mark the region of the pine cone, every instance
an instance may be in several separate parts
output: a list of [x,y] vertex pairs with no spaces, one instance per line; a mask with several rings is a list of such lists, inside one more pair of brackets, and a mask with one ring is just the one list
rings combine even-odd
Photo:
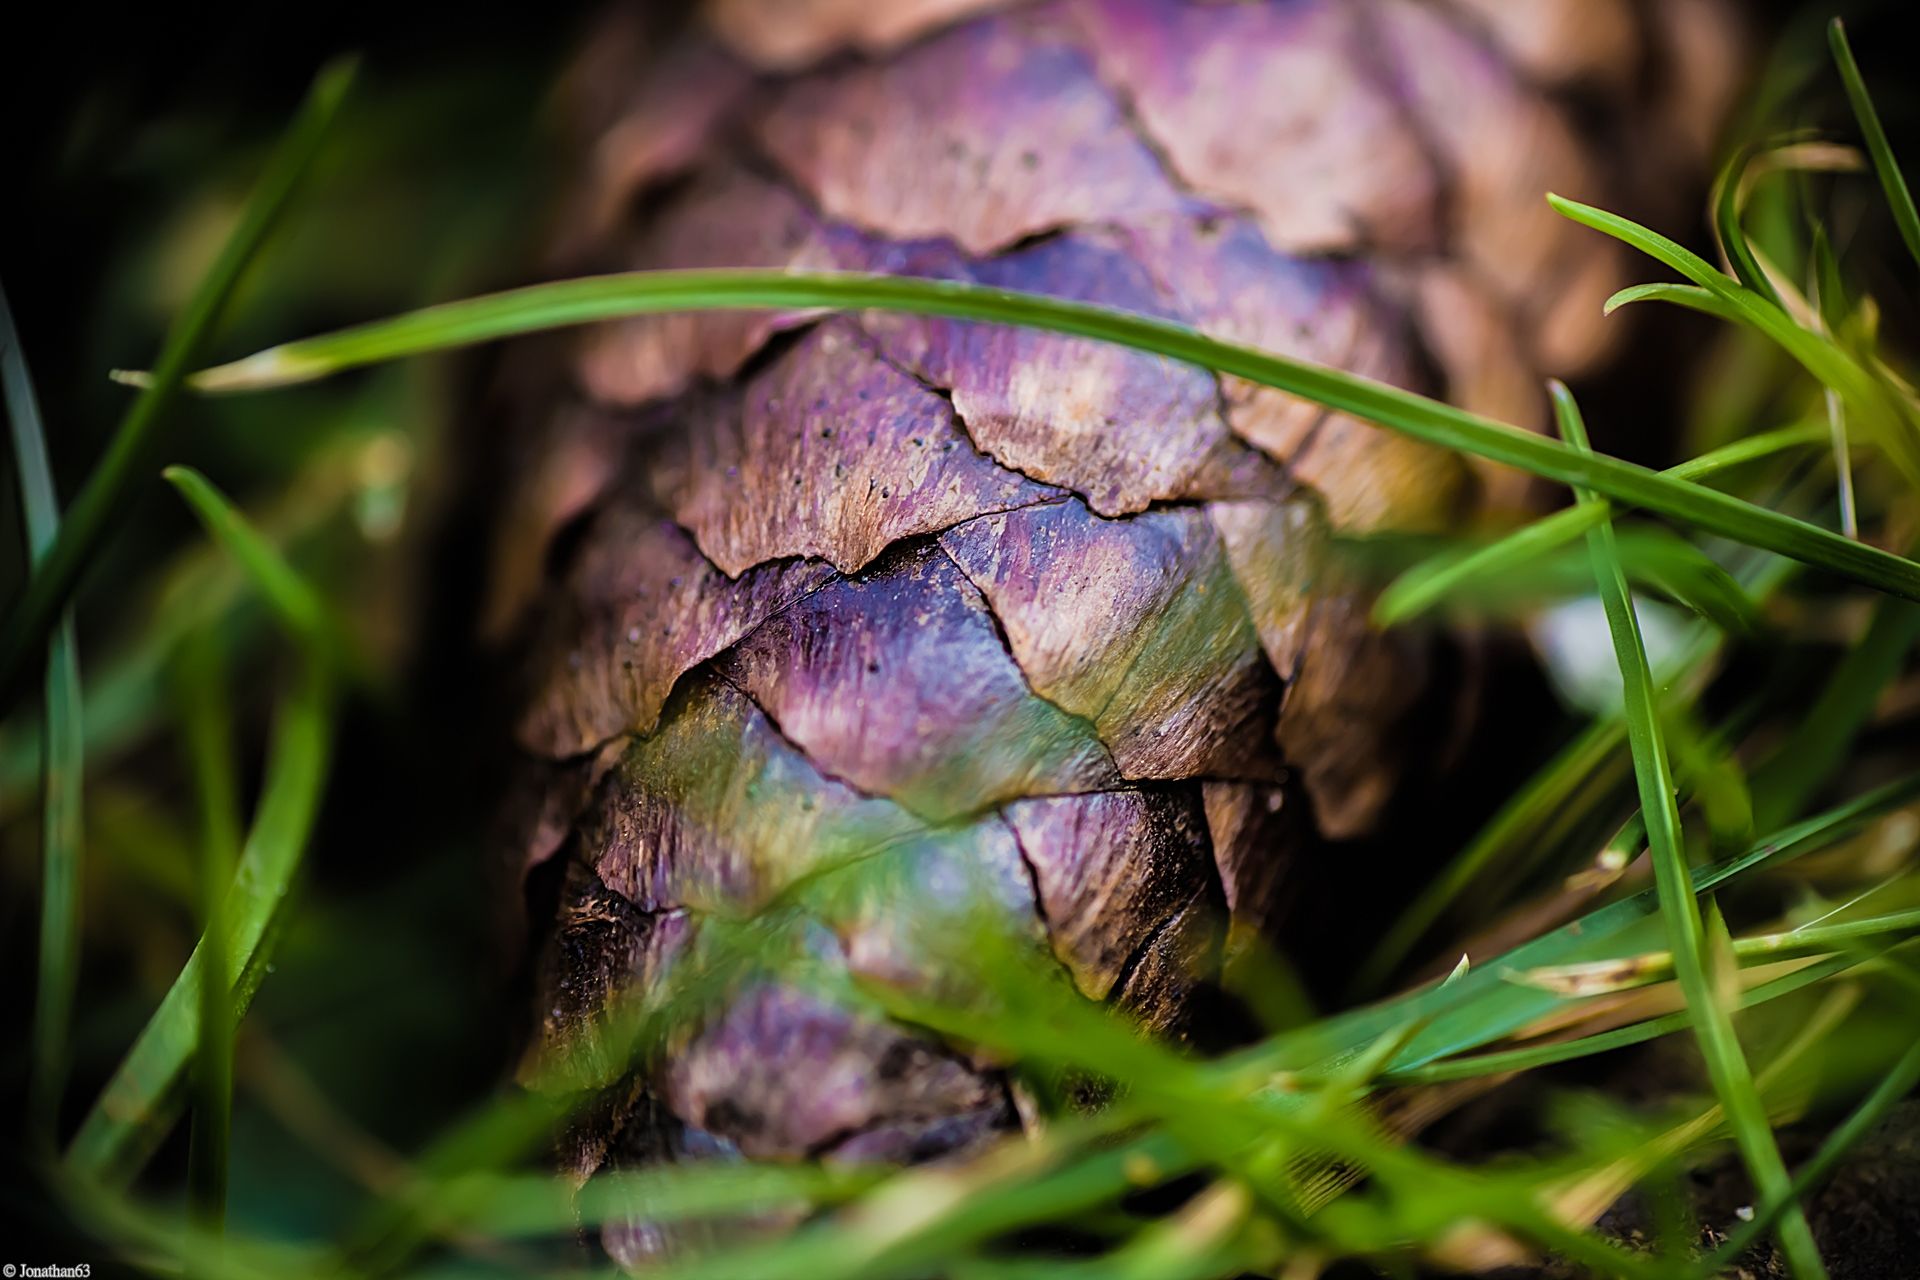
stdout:
[[[530,692],[518,735],[542,793],[524,861],[562,859],[561,900],[544,962],[543,1048],[570,1052],[616,993],[660,982],[708,921],[749,918],[837,868],[882,865],[902,896],[871,895],[824,925],[823,964],[908,983],[929,963],[898,903],[982,888],[1010,920],[1041,935],[1077,989],[1173,1037],[1231,933],[1272,933],[1299,858],[1372,827],[1394,793],[1430,667],[1425,642],[1369,629],[1366,604],[1327,579],[1329,530],[1446,530],[1522,499],[1522,481],[1273,391],[1117,348],[1038,333],[917,316],[724,313],[641,318],[593,329],[560,360],[532,352],[513,410],[517,481],[499,531],[492,625],[530,635]],[[970,280],[1119,306],[1439,395],[1509,422],[1539,423],[1542,376],[1590,369],[1609,343],[1599,310],[1625,265],[1604,240],[1555,218],[1545,190],[1616,205],[1639,184],[1602,164],[1600,136],[1634,136],[1640,179],[1695,162],[1731,74],[1706,0],[1294,0],[1271,4],[1101,0],[715,0],[669,43],[635,14],[617,15],[592,41],[563,98],[589,158],[556,240],[555,270],[727,265],[872,270]],[[1005,1080],[977,1056],[775,983],[740,988],[572,1135],[574,1171],[692,1152],[916,1160],[964,1149],[1017,1124]],[[623,1224],[605,1242],[627,1262],[665,1246],[644,1224]]]

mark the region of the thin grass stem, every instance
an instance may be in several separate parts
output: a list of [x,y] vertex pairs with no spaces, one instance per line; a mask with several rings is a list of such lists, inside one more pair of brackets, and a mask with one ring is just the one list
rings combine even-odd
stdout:
[[186,753],[191,765],[200,815],[198,874],[207,977],[200,985],[200,1036],[194,1062],[194,1098],[189,1146],[188,1190],[190,1206],[198,1225],[214,1235],[223,1230],[227,1195],[233,1077],[234,1019],[230,1000],[233,977],[226,964],[229,943],[224,901],[242,846],[240,803],[229,699],[223,674],[226,654],[216,631],[208,630],[191,635],[180,648],[176,681]]
[[1853,112],[1861,128],[1868,152],[1902,239],[1916,263],[1920,265],[1920,216],[1902,171],[1899,166],[1852,52],[1842,20],[1836,16],[1828,26],[1830,47]]
[[[1603,521],[1589,535],[1596,575],[1623,682],[1623,704],[1661,910],[1679,981],[1710,1076],[1735,1141],[1762,1196],[1788,1198],[1789,1180],[1762,1101],[1727,1011],[1709,973],[1705,927],[1690,877],[1651,670],[1609,521]],[[1827,1274],[1803,1212],[1792,1202],[1779,1219],[1778,1236],[1795,1274],[1813,1280]],[[1570,392],[1556,381],[1551,388],[1563,437],[1576,449],[1588,448],[1585,426]],[[1577,500],[1591,503],[1595,496],[1582,488]]]
[[[79,973],[85,741],[76,633],[71,611],[62,609],[50,638],[46,656],[41,744],[41,894],[36,981],[27,1099],[29,1132],[52,1147],[68,1067],[70,1027]],[[23,509],[30,570],[43,563],[59,535],[61,520],[37,397],[5,291],[0,289],[0,370]]]

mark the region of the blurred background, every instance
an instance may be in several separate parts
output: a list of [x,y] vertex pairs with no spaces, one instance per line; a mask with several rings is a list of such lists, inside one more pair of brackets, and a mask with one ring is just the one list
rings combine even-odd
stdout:
[[[183,403],[172,453],[206,471],[322,586],[375,660],[376,681],[347,700],[334,768],[291,926],[238,1045],[231,1218],[236,1227],[271,1236],[326,1234],[411,1151],[498,1085],[515,1049],[521,1003],[509,918],[484,865],[501,777],[500,675],[472,642],[482,516],[471,487],[475,440],[461,360],[434,360],[347,376],[295,392]],[[0,273],[43,404],[58,489],[68,500],[101,452],[129,397],[105,372],[149,365],[162,331],[217,250],[264,156],[327,57],[358,51],[364,77],[317,169],[233,303],[212,354],[217,357],[525,279],[567,160],[554,145],[548,106],[553,83],[597,6],[392,5],[350,0],[312,10],[254,5],[44,7],[5,45]],[[247,788],[253,785],[286,655],[229,563],[209,547],[183,504],[155,478],[82,587],[77,618],[89,705],[86,943],[64,1131],[90,1100],[177,970],[196,933],[193,794],[181,763],[170,658],[184,633],[210,623],[222,634]],[[38,756],[30,713],[0,723],[0,962],[8,976],[0,1048],[5,1159],[23,1160],[16,1134],[36,931]],[[1676,314],[1652,319],[1619,360],[1636,378],[1582,388],[1600,448],[1658,465],[1683,453],[1692,375],[1740,376],[1708,323]],[[1777,51],[1746,119],[1840,128],[1848,121],[1819,30],[1836,8],[1768,0],[1748,7],[1764,46]],[[1899,154],[1920,156],[1920,97],[1896,3],[1841,6]],[[1511,759],[1490,758],[1431,824],[1454,844],[1573,721],[1551,698],[1513,698],[1502,712]],[[38,1237],[37,1260],[92,1258],[17,1162],[0,1192],[0,1252],[13,1261]],[[25,564],[12,471],[0,489],[0,601],[15,597]],[[1861,184],[1854,243],[1891,270],[1901,250],[1870,185]],[[1913,333],[1912,290],[1882,293],[1890,333]],[[184,1130],[163,1149],[152,1178],[163,1188],[185,1167]],[[1336,940],[1305,938],[1323,976],[1343,969]],[[1703,245],[1705,223],[1662,229]]]

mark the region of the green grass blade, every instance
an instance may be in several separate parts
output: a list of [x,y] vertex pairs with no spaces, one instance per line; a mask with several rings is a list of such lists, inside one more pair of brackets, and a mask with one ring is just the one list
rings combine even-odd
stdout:
[[[1726,1009],[1708,972],[1708,938],[1690,877],[1652,675],[1610,522],[1603,522],[1589,533],[1596,574],[1624,684],[1624,708],[1659,899],[1677,975],[1708,1070],[1731,1131],[1761,1195],[1786,1199],[1789,1179],[1761,1099]],[[1793,1204],[1782,1214],[1778,1236],[1792,1268],[1802,1278],[1826,1275],[1804,1214]],[[1562,433],[1575,449],[1588,446],[1577,406],[1564,386],[1555,382],[1552,389]],[[1590,503],[1593,495],[1581,491],[1578,500]]]
[[1882,599],[1862,637],[1842,655],[1822,691],[1782,746],[1755,771],[1751,785],[1756,798],[1756,820],[1763,830],[1792,819],[1840,769],[1855,738],[1866,725],[1883,690],[1898,677],[1920,637],[1920,606]]
[[[1920,933],[1920,908],[1829,924],[1822,924],[1735,939],[1731,946],[1732,957],[1743,963],[1761,964],[1828,954],[1858,944],[1883,940],[1888,945]],[[1512,979],[1576,996],[1622,991],[1673,980],[1676,962],[1670,950],[1594,961],[1515,974]]]
[[657,312],[719,309],[878,308],[1019,325],[1116,343],[1271,386],[1433,444],[1500,462],[1549,479],[1588,487],[1628,506],[1645,508],[1725,537],[1847,576],[1890,593],[1920,599],[1920,564],[1841,537],[1826,529],[1619,459],[1571,450],[1563,443],[1358,375],[1211,338],[1181,324],[1066,300],[957,282],[859,274],[816,274],[722,269],[626,273],[557,282],[431,307],[332,334],[283,345],[195,376],[195,386],[208,391],[255,389],[310,381],[346,369],[567,325]]
[[[1616,1050],[1689,1029],[1692,1019],[1684,1009],[1604,1032],[1570,1040],[1454,1057],[1416,1067],[1389,1070],[1381,1076],[1383,1083],[1400,1085],[1435,1084],[1538,1068]],[[1818,983],[1861,964],[1856,955],[1835,955],[1740,993],[1739,1008],[1752,1008]]]
[[1642,302],[1663,302],[1699,312],[1732,323],[1743,323],[1744,315],[1720,297],[1698,286],[1677,284],[1669,282],[1651,282],[1624,288],[1611,295],[1603,305],[1603,313],[1609,316],[1623,307]]
[[236,558],[291,635],[304,643],[318,643],[327,636],[329,613],[322,598],[253,527],[236,507],[200,473],[184,465],[165,468],[162,476],[177,489],[215,540]]
[[59,534],[0,627],[0,704],[11,698],[31,658],[53,626],[104,539],[127,510],[133,487],[145,478],[165,437],[161,429],[186,375],[197,364],[235,286],[287,206],[300,178],[306,172],[343,100],[352,77],[352,66],[342,63],[322,72],[291,128],[273,154],[235,228],[179,318],[171,326],[151,380],[123,418],[107,450],[74,501]]
[[1380,593],[1373,610],[1374,621],[1382,626],[1395,626],[1419,617],[1470,584],[1499,578],[1527,563],[1568,544],[1583,535],[1593,518],[1581,509],[1569,507],[1535,521],[1464,556],[1429,560],[1401,574]]
[[1789,1210],[1821,1185],[1832,1174],[1848,1151],[1870,1132],[1881,1118],[1920,1084],[1920,1042],[1909,1048],[1848,1117],[1831,1132],[1814,1155],[1796,1172],[1784,1197],[1765,1199],[1748,1222],[1742,1223],[1700,1266],[1695,1274],[1702,1279],[1721,1275]]
[[1717,240],[1737,279],[1756,294],[1777,305],[1781,300],[1762,269],[1742,226],[1741,190],[1742,180],[1749,162],[1749,155],[1743,150],[1735,153],[1722,170],[1715,187],[1714,223]]
[[[126,1176],[150,1151],[174,1115],[184,1071],[202,1047],[231,1055],[231,1023],[244,1009],[263,971],[269,936],[300,860],[317,806],[329,739],[330,663],[323,641],[326,613],[319,596],[211,484],[189,468],[171,467],[164,474],[178,488],[218,544],[232,555],[307,655],[300,686],[283,714],[260,804],[224,900],[211,912],[208,930],[129,1055],[88,1116],[69,1153],[76,1168],[91,1177]],[[224,1097],[232,1085],[215,1062],[200,1072],[214,1132],[207,1134],[203,1188],[210,1201],[222,1165]],[[232,754],[215,739],[203,747],[207,755]],[[216,780],[211,806],[227,807]],[[223,764],[210,759],[206,771],[219,774]]]
[[[1387,1073],[1402,1072],[1467,1053],[1506,1038],[1564,1007],[1565,997],[1509,982],[1508,973],[1582,960],[1659,944],[1661,899],[1657,890],[1647,890],[1593,911],[1568,924],[1494,957],[1474,958],[1472,970],[1444,986],[1431,985],[1330,1018],[1315,1026],[1275,1036],[1264,1044],[1225,1059],[1226,1069],[1256,1071],[1299,1069],[1349,1055],[1408,1022],[1421,1021],[1427,1027],[1387,1066]],[[1920,798],[1920,773],[1914,773],[1759,839],[1741,854],[1692,870],[1693,891],[1703,893],[1828,846]]]
[[[1775,303],[1751,291],[1672,239],[1615,214],[1557,196],[1548,196],[1553,207],[1569,219],[1622,241],[1674,269],[1712,297],[1711,301],[1650,286],[1627,291],[1630,300],[1653,296],[1684,303],[1751,328],[1777,344],[1819,382],[1835,391],[1854,407],[1908,482],[1920,488],[1920,451],[1911,414],[1868,369],[1863,367],[1829,337],[1803,327]],[[1615,496],[1600,486],[1587,485],[1609,497]]]
[[[1383,626],[1397,625],[1418,617],[1470,583],[1500,578],[1531,560],[1574,541],[1612,513],[1610,505],[1571,506],[1533,522],[1459,559],[1429,561],[1406,571],[1381,593],[1372,616]],[[1669,469],[1664,474],[1691,481],[1788,450],[1826,442],[1826,429],[1814,424],[1799,424],[1744,438]]]
[[1836,17],[1829,24],[1829,43],[1852,109],[1860,125],[1868,151],[1902,238],[1916,263],[1920,265],[1920,217],[1904,176],[1897,162],[1852,52],[1841,20]]
[[[85,751],[77,644],[71,612],[63,609],[50,639],[46,660],[42,741],[42,888],[28,1095],[28,1125],[51,1144],[65,1082],[69,1032],[80,961],[80,891]],[[0,370],[23,509],[30,564],[41,564],[59,534],[60,516],[37,398],[4,290],[0,290]]]
[[232,976],[225,963],[229,944],[224,901],[242,846],[239,788],[229,698],[223,674],[227,653],[216,631],[206,630],[189,637],[180,649],[176,682],[185,745],[199,802],[200,830],[198,865],[206,978],[200,985],[200,1034],[194,1065],[194,1097],[189,1145],[188,1196],[195,1220],[202,1228],[217,1233],[223,1228],[227,1196],[233,1075],[234,1017],[230,1000]]
[[1606,718],[1590,724],[1510,798],[1470,843],[1432,880],[1371,949],[1354,983],[1356,993],[1375,992],[1398,968],[1463,891],[1524,839],[1536,838],[1553,815],[1567,813],[1570,800],[1605,768],[1625,741],[1624,725],[1618,718]]
[[[321,664],[310,661],[276,721],[261,797],[225,903],[227,927],[226,970],[232,977],[231,1005],[237,1018],[264,977],[275,929],[317,813],[331,744],[331,684]],[[208,967],[203,938],[86,1117],[68,1150],[67,1160],[81,1176],[118,1181],[130,1179],[165,1134],[182,1100],[186,1074],[200,1039],[201,989]]]

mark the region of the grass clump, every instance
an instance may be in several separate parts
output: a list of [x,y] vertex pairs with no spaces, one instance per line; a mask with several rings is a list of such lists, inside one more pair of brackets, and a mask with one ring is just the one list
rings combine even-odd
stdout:
[[[168,343],[65,524],[59,522],[37,409],[9,320],[0,342],[32,557],[23,593],[0,627],[0,682],[18,726],[26,677],[45,670],[40,1000],[30,1064],[46,1185],[101,1245],[154,1268],[217,1276],[494,1275],[552,1271],[543,1241],[634,1214],[707,1232],[663,1273],[689,1277],[1309,1274],[1335,1259],[1484,1268],[1553,1253],[1604,1275],[1713,1276],[1770,1232],[1798,1276],[1825,1274],[1801,1202],[1920,1076],[1910,1037],[1920,882],[1911,869],[1920,762],[1872,743],[1873,723],[1920,635],[1920,566],[1906,555],[1920,478],[1920,401],[1879,345],[1876,312],[1820,230],[1762,245],[1745,228],[1779,190],[1730,174],[1713,210],[1728,270],[1616,215],[1556,198],[1561,213],[1638,249],[1686,280],[1629,289],[1611,304],[1668,301],[1734,325],[1787,389],[1776,426],[1716,442],[1662,473],[1593,451],[1569,392],[1555,387],[1563,440],[1547,440],[1407,392],[1118,311],[951,282],[740,271],[639,273],[563,282],[430,307],[195,372],[216,320],[342,106],[345,73],[324,76]],[[1177,1052],[1074,997],[1019,940],[944,902],[926,936],[953,988],[907,991],[808,969],[806,932],[893,888],[858,860],[830,866],[765,918],[706,928],[672,982],[616,1008],[585,1053],[532,1065],[518,1091],[487,1096],[450,1125],[392,1142],[355,1131],[244,1018],[276,960],[311,944],[292,893],[321,821],[348,698],[381,685],[380,657],[337,600],[351,571],[316,576],[286,544],[328,519],[252,519],[191,466],[163,471],[215,545],[181,580],[227,586],[178,592],[140,662],[112,668],[83,710],[69,605],[134,485],[175,445],[158,427],[186,388],[207,396],[278,387],[516,334],[646,311],[776,306],[910,309],[1097,337],[1242,377],[1573,488],[1574,504],[1493,540],[1448,546],[1402,571],[1380,596],[1376,617],[1392,626],[1451,612],[1533,615],[1541,597],[1598,599],[1619,685],[1386,932],[1355,983],[1355,1007],[1269,1026],[1254,1044],[1213,1059]],[[1042,1102],[1034,1132],[960,1164],[894,1173],[812,1164],[685,1165],[598,1178],[581,1191],[542,1168],[545,1142],[605,1084],[658,1052],[717,991],[773,980],[991,1050]],[[56,1128],[81,944],[79,818],[111,806],[81,788],[86,750],[172,716],[185,744],[192,875],[174,885],[202,936],[70,1137]],[[1687,1032],[1699,1046],[1711,1090],[1656,1114],[1571,1105],[1546,1142],[1488,1163],[1454,1160],[1415,1142],[1435,1113],[1500,1081]],[[262,1077],[283,1128],[324,1134],[352,1180],[323,1224],[279,1221],[237,1201],[252,1172],[237,1080]],[[1752,1216],[1704,1256],[1668,1186],[1673,1168],[1732,1140],[1759,1194]],[[1848,610],[1843,654],[1727,703],[1726,666],[1768,633]],[[231,669],[237,645],[273,664],[281,693],[250,812]],[[1920,262],[1920,222],[1837,25],[1834,51],[1897,227]],[[1661,1250],[1629,1250],[1591,1230],[1598,1212],[1633,1187],[1664,1202],[1679,1229]],[[186,1212],[150,1195],[141,1175],[185,1109],[193,1113]],[[1784,1119],[1846,1110],[1813,1158],[1791,1169],[1774,1135]],[[1692,609],[1674,645],[1650,654],[1640,616],[1659,597]],[[1447,978],[1395,990],[1414,956],[1457,957]],[[376,502],[385,481],[360,467],[331,503]],[[274,625],[270,649],[238,621],[250,607]],[[1077,1090],[1109,1100],[1096,1111],[1047,1104]],[[333,927],[365,940],[379,920],[349,915]],[[1781,164],[1800,208],[1813,172]]]

